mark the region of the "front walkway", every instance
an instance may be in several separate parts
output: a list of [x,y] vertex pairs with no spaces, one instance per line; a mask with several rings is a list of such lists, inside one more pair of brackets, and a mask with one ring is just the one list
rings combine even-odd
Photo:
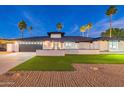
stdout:
[[100,52],[100,54],[124,54],[124,51],[110,51],[108,52]]
[[4,54],[0,54],[0,74],[2,74],[6,72],[17,65],[18,65],[33,57],[34,55],[35,57],[35,53],[31,53],[33,52],[29,53],[16,53]]
[[0,86],[4,86],[19,87],[121,87],[119,86],[124,87],[124,64],[74,64],[76,65],[72,65],[76,68],[76,71],[27,71],[7,72],[7,73],[0,76]]

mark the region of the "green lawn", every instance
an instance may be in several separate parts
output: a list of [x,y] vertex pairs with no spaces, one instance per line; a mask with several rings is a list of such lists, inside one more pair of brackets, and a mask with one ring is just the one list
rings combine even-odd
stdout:
[[73,71],[74,69],[72,65],[73,63],[77,63],[90,64],[88,63],[93,64],[123,64],[124,62],[124,55],[115,55],[117,54],[109,55],[104,54],[102,55],[70,55],[62,56],[58,56],[54,57],[56,56],[51,57],[49,56],[50,57],[47,56],[43,57],[37,56],[31,59],[16,67],[10,70],[15,71]]

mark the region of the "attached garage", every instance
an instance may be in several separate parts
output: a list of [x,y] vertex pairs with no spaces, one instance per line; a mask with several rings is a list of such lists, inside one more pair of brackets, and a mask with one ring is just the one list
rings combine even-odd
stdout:
[[6,44],[0,44],[0,51],[6,51]]
[[42,49],[42,45],[40,44],[19,44],[19,52],[36,52],[37,49],[41,49],[40,50]]

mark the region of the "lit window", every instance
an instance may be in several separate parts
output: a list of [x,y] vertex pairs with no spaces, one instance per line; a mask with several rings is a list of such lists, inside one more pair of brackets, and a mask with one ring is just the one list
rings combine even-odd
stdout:
[[117,49],[118,47],[118,41],[110,41],[109,43],[109,47],[112,49]]
[[65,45],[68,46],[69,46],[68,42],[66,42]]

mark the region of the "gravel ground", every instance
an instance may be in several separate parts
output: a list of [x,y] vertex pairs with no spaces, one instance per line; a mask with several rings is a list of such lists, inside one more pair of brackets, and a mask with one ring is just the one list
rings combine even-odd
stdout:
[[65,71],[61,72],[53,71],[22,71],[12,72],[8,72],[2,75],[0,75],[0,86],[2,87],[6,86],[13,87],[119,87],[124,86],[124,64],[76,64],[72,65],[76,68],[76,71]]

